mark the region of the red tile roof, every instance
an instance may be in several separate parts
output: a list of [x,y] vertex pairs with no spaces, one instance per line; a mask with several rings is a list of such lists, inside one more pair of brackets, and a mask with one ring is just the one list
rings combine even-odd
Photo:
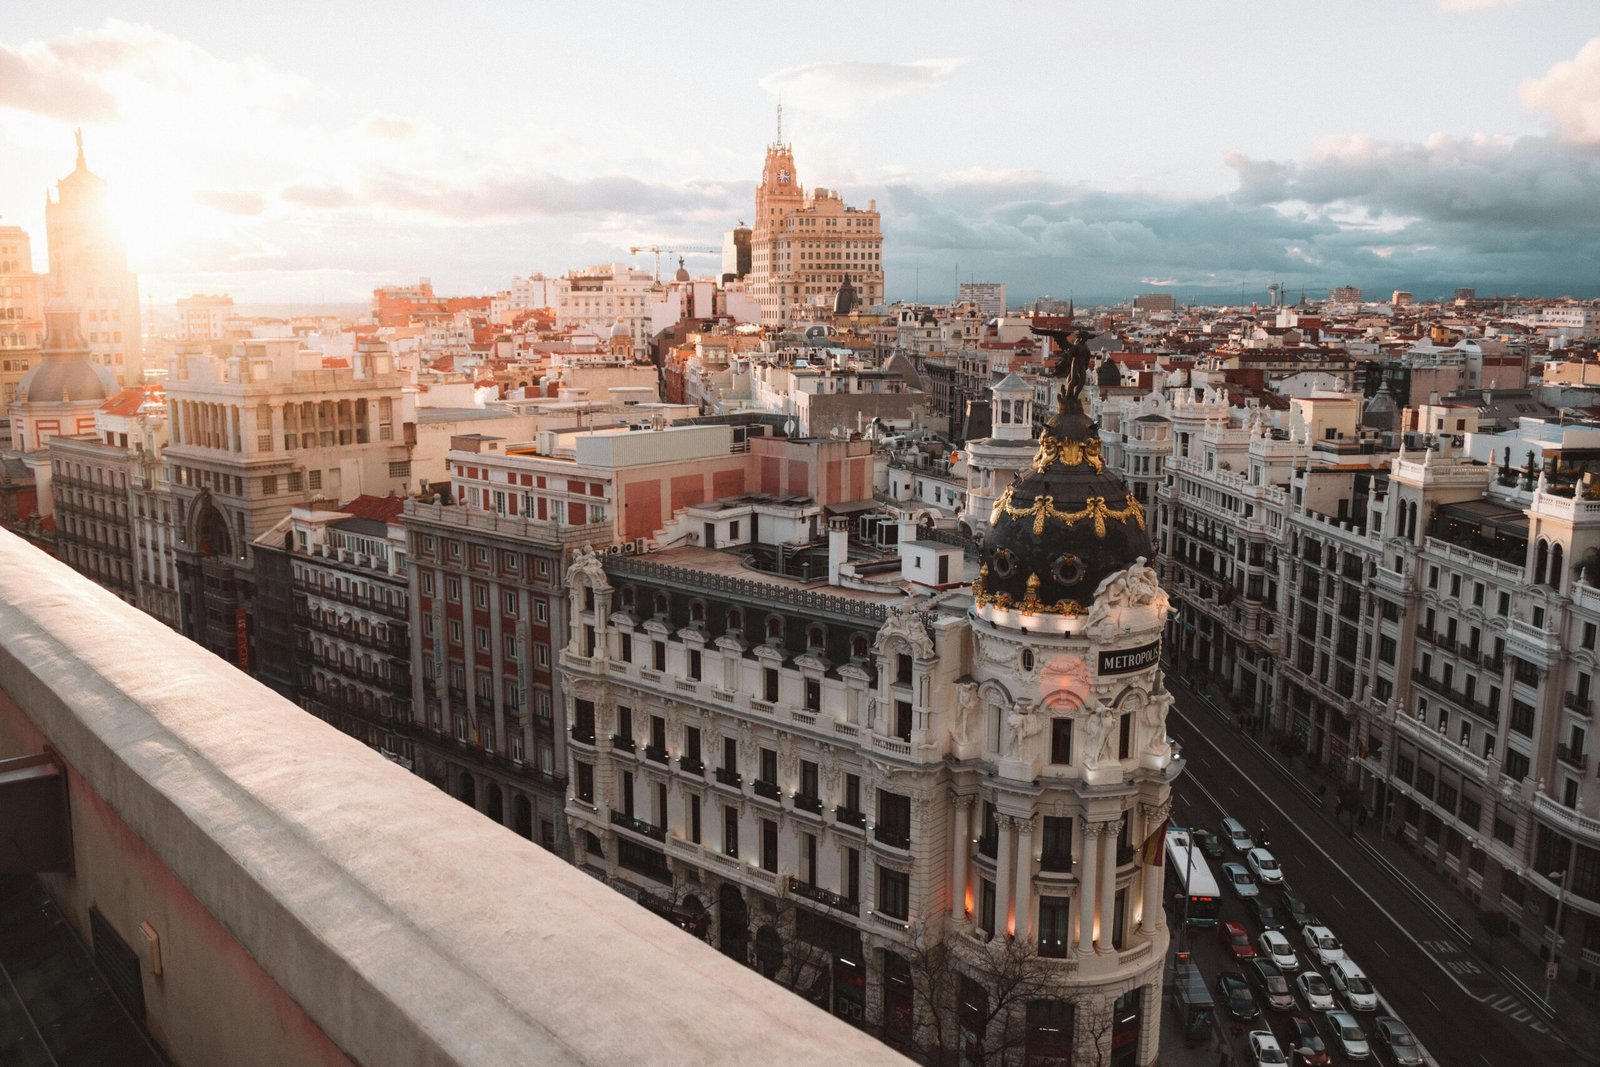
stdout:
[[126,388],[119,391],[102,404],[100,410],[114,416],[137,416],[140,407],[148,400],[161,400],[164,396],[164,387],[160,385],[146,385]]
[[337,511],[348,513],[354,517],[387,522],[394,522],[402,514],[405,498],[400,496],[386,496],[382,497],[364,494],[338,506]]

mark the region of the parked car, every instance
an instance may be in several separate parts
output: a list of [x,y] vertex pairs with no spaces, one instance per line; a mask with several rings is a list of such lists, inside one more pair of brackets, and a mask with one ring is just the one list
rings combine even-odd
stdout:
[[1260,1012],[1248,983],[1241,973],[1234,971],[1220,973],[1217,982],[1217,989],[1225,1008],[1233,1018],[1243,1021],[1253,1020],[1259,1018]]
[[1345,959],[1346,955],[1340,942],[1326,926],[1314,925],[1305,925],[1302,932],[1307,951],[1318,961],[1319,965],[1326,967],[1336,961]]
[[1235,959],[1242,960],[1256,958],[1257,952],[1244,926],[1236,921],[1225,921],[1218,924],[1219,939]]
[[1285,935],[1280,930],[1268,929],[1260,937],[1258,943],[1258,954],[1267,957],[1281,972],[1290,973],[1300,970],[1300,962],[1292,946]]
[[1206,857],[1213,860],[1221,860],[1225,854],[1223,842],[1216,835],[1205,829],[1196,829],[1191,832],[1191,836],[1195,844],[1199,846]]
[[1235,863],[1225,863],[1222,868],[1223,880],[1240,900],[1259,898],[1259,889],[1249,871],[1242,865]]
[[1280,913],[1276,906],[1258,893],[1252,900],[1258,924],[1265,930],[1280,930],[1284,928],[1284,923]]
[[1400,1020],[1391,1016],[1380,1016],[1374,1022],[1374,1038],[1377,1044],[1385,1048],[1396,1067],[1421,1067],[1425,1062],[1420,1046],[1409,1028]]
[[1246,854],[1246,863],[1261,885],[1281,885],[1283,881],[1283,871],[1277,860],[1269,850],[1258,846],[1249,850]]
[[1342,997],[1349,1008],[1354,1011],[1376,1011],[1377,999],[1374,987],[1362,970],[1352,961],[1347,958],[1332,963],[1328,968],[1328,976],[1335,989]]
[[1332,1062],[1326,1044],[1318,1032],[1314,1023],[1306,1017],[1297,1016],[1291,1021],[1294,1028],[1291,1051],[1296,1062],[1302,1067],[1324,1067]]
[[1325,978],[1317,972],[1309,970],[1297,976],[1296,985],[1302,999],[1310,1010],[1321,1012],[1331,1011],[1336,1007],[1332,989]]
[[1326,1018],[1331,1033],[1343,1056],[1351,1060],[1365,1060],[1371,1057],[1371,1052],[1365,1031],[1361,1027],[1354,1015],[1343,1011],[1335,1011],[1328,1014]]
[[1275,1067],[1288,1063],[1287,1058],[1276,1038],[1270,1031],[1252,1031],[1248,1038],[1249,1053],[1253,1067]]
[[1293,1011],[1296,1005],[1289,982],[1277,968],[1268,960],[1258,957],[1247,964],[1247,972],[1269,1008],[1278,1011]]
[[1301,894],[1285,886],[1281,895],[1284,910],[1292,924],[1297,928],[1318,923],[1317,918],[1310,908],[1308,903]]
[[1256,846],[1242,823],[1231,817],[1225,817],[1222,821],[1223,836],[1231,848],[1242,856]]

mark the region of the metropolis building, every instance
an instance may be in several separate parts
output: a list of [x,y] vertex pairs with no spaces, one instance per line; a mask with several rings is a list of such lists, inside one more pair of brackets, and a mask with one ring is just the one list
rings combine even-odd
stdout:
[[[687,529],[713,531],[718,549],[693,544],[638,556],[581,554],[568,571],[569,638],[561,658],[569,733],[567,814],[576,861],[590,873],[836,1014],[915,1052],[970,1053],[979,1046],[1008,1063],[1152,1065],[1157,1059],[1162,964],[1168,943],[1159,863],[1145,864],[1142,843],[1159,838],[1182,763],[1166,733],[1167,695],[1158,664],[1168,600],[1144,560],[1150,553],[1143,508],[1102,460],[1095,424],[1063,400],[1022,472],[993,505],[993,524],[972,560],[956,545],[916,539],[915,525],[902,523],[898,559],[874,559],[841,516],[827,518],[827,580],[798,580],[762,566],[786,521],[778,504],[742,537],[728,529],[726,501],[689,509]],[[803,513],[805,500],[779,502]]]

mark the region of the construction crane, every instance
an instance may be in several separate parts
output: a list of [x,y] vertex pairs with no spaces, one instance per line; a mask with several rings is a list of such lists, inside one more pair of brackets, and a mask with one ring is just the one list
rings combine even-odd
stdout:
[[663,252],[673,255],[698,254],[706,254],[721,255],[721,249],[696,248],[668,248],[661,246],[632,246],[629,254],[637,255],[643,252],[651,252],[654,256],[654,279],[658,284],[661,279],[660,275],[661,257]]

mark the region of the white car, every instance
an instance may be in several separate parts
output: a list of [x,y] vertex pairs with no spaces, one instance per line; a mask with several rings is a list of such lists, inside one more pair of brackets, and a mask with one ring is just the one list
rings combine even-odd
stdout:
[[1352,1060],[1368,1060],[1371,1055],[1371,1049],[1364,1031],[1355,1017],[1347,1012],[1335,1011],[1329,1013],[1326,1018],[1329,1029],[1345,1058]]
[[1368,1012],[1377,1010],[1377,999],[1375,989],[1363,971],[1349,958],[1333,962],[1328,969],[1330,981],[1352,1011]]
[[1256,1067],[1275,1067],[1288,1063],[1287,1057],[1277,1039],[1270,1031],[1251,1031],[1248,1039],[1251,1062]]
[[1282,973],[1291,974],[1300,969],[1300,962],[1294,949],[1283,933],[1276,930],[1268,930],[1259,936],[1257,948],[1260,956],[1269,959]]
[[1262,885],[1283,885],[1283,871],[1275,857],[1265,848],[1257,847],[1249,850],[1246,855],[1246,863]]
[[1322,975],[1314,971],[1307,971],[1296,977],[1296,984],[1302,999],[1310,1010],[1322,1012],[1331,1011],[1336,1007],[1332,989]]
[[1254,847],[1254,843],[1242,823],[1232,817],[1225,817],[1222,821],[1223,836],[1233,850],[1239,853],[1246,853]]
[[1314,955],[1320,965],[1325,967],[1330,966],[1333,962],[1347,958],[1342,945],[1328,927],[1319,925],[1308,925],[1303,928],[1303,937],[1308,953]]

